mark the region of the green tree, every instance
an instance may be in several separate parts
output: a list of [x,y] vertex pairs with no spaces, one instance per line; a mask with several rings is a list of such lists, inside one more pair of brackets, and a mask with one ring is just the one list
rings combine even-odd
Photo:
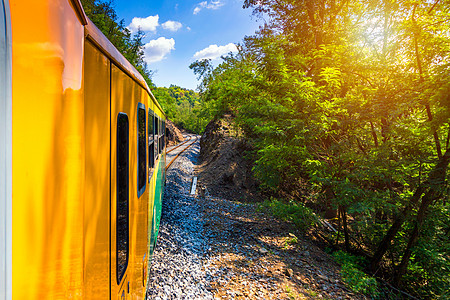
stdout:
[[113,0],[106,1],[102,0],[81,0],[82,4],[86,14],[90,19],[125,57],[141,74],[149,86],[150,87],[155,87],[151,79],[152,75],[152,72],[148,70],[148,67],[144,59],[144,54],[143,49],[144,45],[143,40],[145,36],[144,32],[140,29],[133,35],[125,25],[123,19],[119,20],[114,8]]
[[[313,202],[315,207],[336,211],[339,229],[344,233],[344,247],[348,250],[368,250],[373,254],[367,267],[375,273],[381,266],[394,284],[406,287],[414,294],[432,297],[442,294],[449,285],[450,271],[449,251],[438,245],[448,245],[448,203],[448,178],[450,121],[450,64],[449,53],[450,37],[448,7],[447,1],[422,2],[381,0],[373,1],[322,0],[314,1],[286,0],[244,0],[244,7],[253,8],[255,14],[262,14],[269,20],[255,35],[245,38],[237,54],[225,57],[222,63],[214,68],[209,61],[197,61],[190,66],[202,80],[199,90],[205,108],[212,117],[228,111],[233,113],[246,138],[254,147],[255,173],[264,188],[293,198],[300,202]],[[307,196],[297,191],[306,180],[310,191]],[[448,276],[437,273],[437,267]],[[339,233],[335,240],[340,247]],[[386,256],[392,261],[387,265]]]
[[209,115],[205,117],[201,114],[202,108],[202,103],[199,96],[195,91],[179,87],[180,86],[172,85],[169,88],[159,87],[154,88],[153,93],[160,103],[169,118],[178,126],[192,132],[199,133],[203,132],[209,120]]

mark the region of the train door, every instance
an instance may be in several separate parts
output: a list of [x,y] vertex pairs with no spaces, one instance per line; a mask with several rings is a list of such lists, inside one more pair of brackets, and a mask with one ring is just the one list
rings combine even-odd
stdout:
[[113,64],[111,70],[111,235],[111,299],[118,297],[122,299],[141,297],[145,285],[147,250],[147,222],[148,200],[149,196],[147,174],[147,108],[148,98],[144,89],[130,77]]
[[85,44],[84,85],[85,102],[84,107],[85,131],[85,189],[84,222],[84,298],[91,299],[109,299],[110,293],[110,171],[110,60],[88,40]]
[[11,115],[12,111],[11,84],[11,49],[9,13],[9,7],[8,0],[0,0],[0,299],[11,299],[12,295],[12,274],[11,270],[12,266],[12,241],[11,232],[12,228],[11,224],[12,204],[12,168],[11,164],[12,160],[12,141],[12,120]]

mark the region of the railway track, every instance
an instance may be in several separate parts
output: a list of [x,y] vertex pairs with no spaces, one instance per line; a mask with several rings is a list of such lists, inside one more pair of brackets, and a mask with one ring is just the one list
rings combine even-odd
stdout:
[[171,152],[175,150],[181,146],[187,143],[192,137],[192,135],[187,136],[188,138],[188,139],[181,143],[172,147],[172,148],[167,151],[166,150],[166,155]]
[[[169,169],[172,164],[182,153],[188,149],[194,144],[196,143],[198,139],[198,135],[190,135],[187,140],[180,144],[172,148],[166,152],[167,157],[167,161],[169,161],[170,162],[166,164],[166,171]],[[187,143],[194,137],[195,137],[194,141],[188,144]],[[181,149],[178,148],[184,145],[187,145]],[[178,149],[180,151],[175,151],[174,153],[171,152]],[[171,153],[173,154],[167,155],[170,153]]]

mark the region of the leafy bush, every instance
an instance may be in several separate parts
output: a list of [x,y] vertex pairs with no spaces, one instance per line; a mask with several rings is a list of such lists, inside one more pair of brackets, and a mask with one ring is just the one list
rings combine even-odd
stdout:
[[306,207],[302,204],[293,202],[285,203],[276,199],[272,198],[269,200],[267,200],[261,204],[261,209],[267,210],[271,212],[274,216],[284,221],[290,222],[294,223],[296,227],[304,231],[308,229],[316,223],[317,219],[312,210]]
[[177,126],[198,134],[202,133],[207,124],[211,119],[209,115],[204,116],[202,115],[203,105],[199,96],[195,91],[180,87],[172,84],[169,88],[163,87],[157,87],[152,90],[154,95],[161,105],[168,118],[172,120]]
[[362,271],[360,266],[364,260],[360,257],[354,256],[342,251],[338,251],[332,254],[334,258],[341,266],[341,275],[345,283],[355,292],[362,293],[375,298],[380,295],[377,282],[375,278],[369,276]]

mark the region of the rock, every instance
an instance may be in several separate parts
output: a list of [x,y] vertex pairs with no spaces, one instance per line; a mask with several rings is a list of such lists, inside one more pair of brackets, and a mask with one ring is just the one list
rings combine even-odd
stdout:
[[291,277],[294,275],[294,271],[291,269],[289,268],[285,270],[285,275]]
[[262,248],[259,249],[259,252],[262,254],[267,254],[269,251],[266,249],[262,247]]

